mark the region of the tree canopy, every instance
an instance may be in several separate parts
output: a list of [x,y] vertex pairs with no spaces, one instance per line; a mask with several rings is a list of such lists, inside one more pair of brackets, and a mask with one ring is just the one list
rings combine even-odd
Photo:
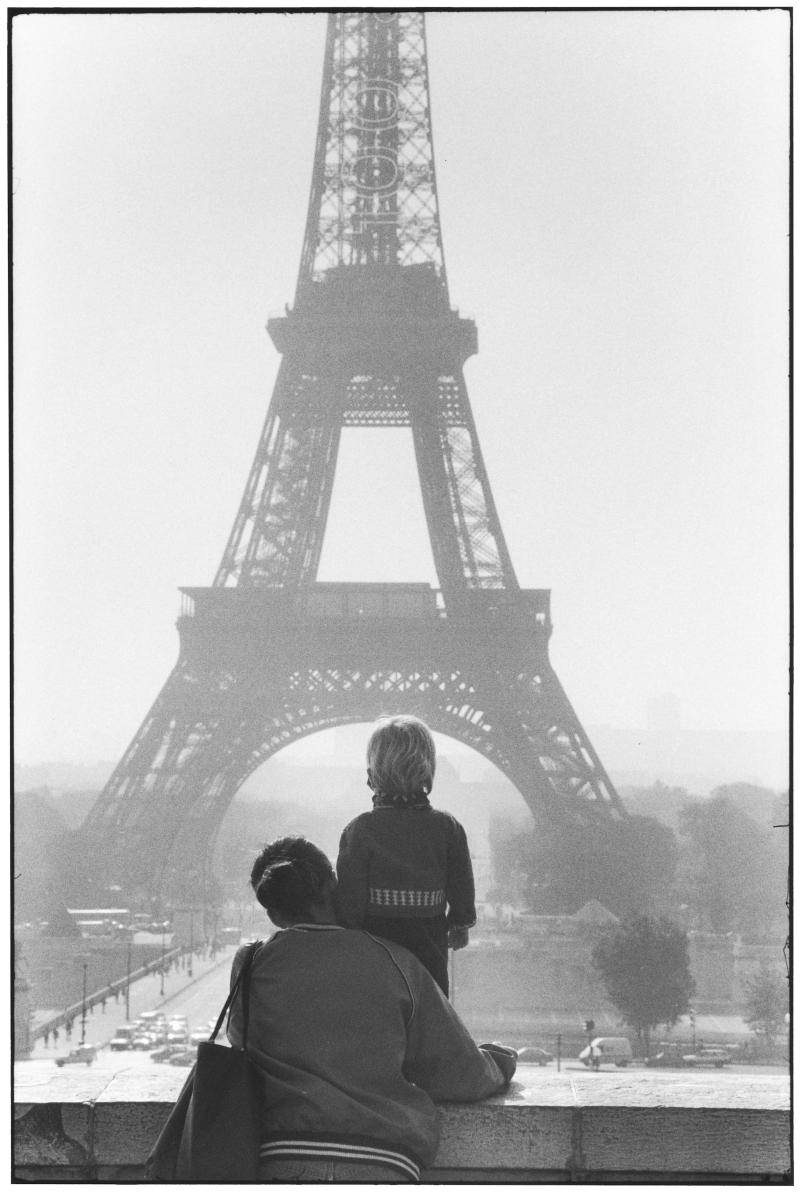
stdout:
[[681,832],[691,850],[686,865],[687,898],[710,929],[718,933],[733,931],[756,933],[766,932],[784,917],[788,861],[786,832],[782,829],[764,828],[740,807],[733,794],[733,788],[727,788],[708,799],[687,802],[681,814]]
[[689,970],[688,943],[685,931],[665,917],[633,916],[606,934],[593,951],[592,960],[604,983],[610,1000],[620,1013],[625,1023],[642,1035],[649,1053],[650,1031],[660,1024],[673,1025],[688,1009],[696,986]]
[[538,914],[572,914],[592,898],[622,918],[636,910],[661,910],[669,898],[676,868],[677,847],[673,831],[651,817],[632,816],[620,821],[604,821],[591,826],[564,826],[551,833],[532,827],[504,834],[497,828],[490,835],[495,875],[502,876],[510,898],[520,900]]
[[744,1018],[755,1034],[764,1037],[769,1045],[773,1044],[788,1009],[788,990],[786,978],[762,963],[760,970],[745,981],[746,1007]]

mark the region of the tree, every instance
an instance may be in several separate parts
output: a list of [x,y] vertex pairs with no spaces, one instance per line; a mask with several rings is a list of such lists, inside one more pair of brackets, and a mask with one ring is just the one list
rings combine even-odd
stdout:
[[785,979],[762,962],[760,970],[745,981],[746,1006],[745,1021],[756,1035],[763,1037],[770,1048],[774,1045],[775,1039],[788,1009],[786,996],[787,992]]
[[646,1053],[650,1051],[650,1031],[660,1024],[674,1025],[680,1016],[688,1012],[695,985],[689,970],[687,935],[679,926],[663,917],[637,916],[624,922],[606,935],[593,950],[592,960],[604,983],[610,1000],[620,1013],[625,1022],[644,1038]]
[[689,847],[687,866],[687,899],[714,932],[764,933],[769,931],[783,915],[788,861],[786,836],[782,830],[764,829],[749,815],[742,810],[731,795],[746,785],[734,785],[707,799],[687,802],[681,814],[681,832]]
[[616,821],[604,820],[590,826],[567,825],[550,832],[535,827],[503,834],[498,826],[490,836],[495,884],[501,888],[512,887],[521,880],[522,895],[531,910],[540,914],[572,914],[593,898],[618,916],[624,917],[636,911],[661,911],[669,904],[677,858],[677,846],[673,831],[652,817],[632,816]]

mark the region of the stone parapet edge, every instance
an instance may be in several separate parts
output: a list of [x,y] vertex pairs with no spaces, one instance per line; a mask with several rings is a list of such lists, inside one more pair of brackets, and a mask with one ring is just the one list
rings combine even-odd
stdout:
[[[441,1106],[441,1142],[434,1165],[422,1177],[429,1182],[481,1181],[491,1183],[625,1181],[747,1181],[778,1184],[791,1182],[791,1111],[783,1108],[748,1108],[529,1105],[483,1104]],[[144,1161],[172,1103],[161,1101],[97,1101],[21,1104],[15,1108],[15,1179],[33,1181],[78,1181],[142,1180]]]

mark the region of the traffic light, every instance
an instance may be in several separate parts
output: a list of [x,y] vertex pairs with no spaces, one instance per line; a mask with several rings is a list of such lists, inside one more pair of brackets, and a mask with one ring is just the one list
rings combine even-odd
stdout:
[[583,1022],[583,1031],[586,1033],[590,1033],[594,1030],[595,1026],[595,1022],[590,1019]]

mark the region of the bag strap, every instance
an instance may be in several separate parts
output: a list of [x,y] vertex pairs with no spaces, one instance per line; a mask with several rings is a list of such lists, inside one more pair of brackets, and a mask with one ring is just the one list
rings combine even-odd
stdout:
[[260,941],[255,943],[254,947],[247,960],[242,976],[242,993],[241,998],[242,1002],[243,1018],[242,1050],[246,1052],[249,1020],[249,1005],[250,983],[252,968],[252,964],[257,950],[261,943]]
[[249,982],[250,973],[255,954],[262,942],[257,940],[249,946],[238,974],[221,1011],[214,1029],[209,1039],[210,1043],[215,1041],[225,1018],[239,989],[243,987],[244,1029],[243,1048],[246,1048],[246,1041],[248,1020]]

